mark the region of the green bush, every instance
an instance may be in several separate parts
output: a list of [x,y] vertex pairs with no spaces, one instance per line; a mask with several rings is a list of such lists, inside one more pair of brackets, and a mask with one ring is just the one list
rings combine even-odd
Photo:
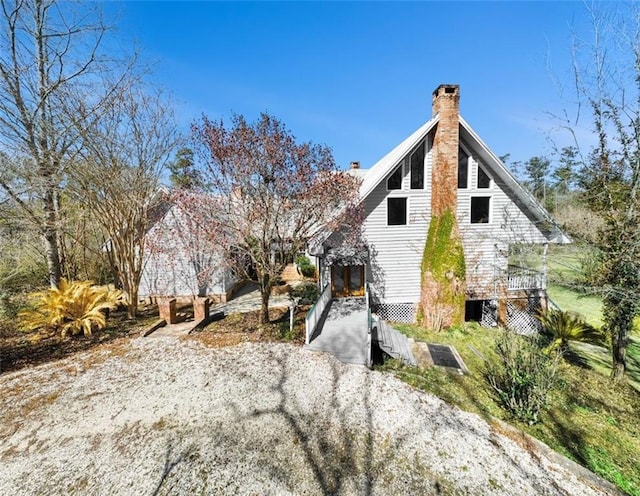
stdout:
[[596,328],[585,322],[582,316],[573,312],[551,309],[537,315],[542,327],[542,333],[551,341],[545,351],[554,351],[567,352],[569,341],[576,341],[598,345],[606,345],[606,336],[600,329]]
[[521,336],[509,331],[502,331],[495,344],[496,360],[488,360],[485,364],[485,376],[503,407],[519,420],[531,424],[538,423],[540,413],[548,404],[549,393],[556,385],[558,381],[558,363],[560,354],[550,355],[544,352],[538,337]]
[[308,257],[304,255],[301,255],[295,258],[295,263],[301,272],[303,276],[308,277],[315,277],[315,273],[316,271],[315,267],[311,262]]
[[316,302],[318,298],[320,293],[319,289],[315,283],[302,283],[291,288],[290,293],[290,297],[294,299],[298,299],[298,303],[302,305],[312,305]]

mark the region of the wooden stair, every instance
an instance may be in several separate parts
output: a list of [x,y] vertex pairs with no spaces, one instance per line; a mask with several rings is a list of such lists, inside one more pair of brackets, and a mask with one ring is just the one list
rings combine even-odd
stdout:
[[282,272],[280,276],[280,279],[285,282],[300,281],[304,280],[304,277],[299,273],[295,264],[288,264]]
[[377,337],[378,347],[393,358],[401,359],[405,364],[417,366],[417,362],[411,350],[411,346],[407,337],[392,327],[384,320],[379,320],[377,324]]

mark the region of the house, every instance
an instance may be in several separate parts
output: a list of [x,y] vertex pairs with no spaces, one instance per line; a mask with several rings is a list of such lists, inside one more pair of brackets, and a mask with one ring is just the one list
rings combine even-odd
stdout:
[[208,296],[211,301],[215,303],[228,301],[239,282],[220,250],[207,235],[207,229],[201,225],[203,218],[196,219],[182,208],[179,202],[171,202],[145,235],[145,255],[138,295],[142,298],[161,296],[171,296],[191,299],[197,296]]
[[[317,241],[309,250],[318,260],[321,288],[330,285],[333,298],[363,295],[367,283],[375,310],[381,318],[395,321],[414,322],[421,297],[421,263],[434,208],[442,208],[443,202],[455,212],[464,254],[466,312],[467,318],[495,324],[499,320],[519,319],[531,304],[543,304],[546,297],[546,248],[549,243],[571,242],[546,211],[517,181],[459,113],[460,90],[458,85],[441,85],[433,93],[432,117],[369,169],[361,169],[358,163],[353,163],[351,172],[363,179],[360,194],[365,219],[363,229],[367,250],[355,253],[341,243],[344,233],[336,232]],[[541,272],[509,265],[509,252],[522,245],[542,245]]]

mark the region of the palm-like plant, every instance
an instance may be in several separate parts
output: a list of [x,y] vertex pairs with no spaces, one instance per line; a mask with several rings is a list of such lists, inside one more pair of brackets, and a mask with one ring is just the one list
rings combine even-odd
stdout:
[[103,329],[106,325],[105,309],[115,309],[122,298],[122,292],[93,285],[92,281],[68,281],[63,279],[59,287],[33,294],[33,308],[23,311],[20,315],[23,325],[28,329],[34,329],[46,327],[60,330],[63,337],[69,333],[75,335],[82,333],[86,336],[91,334],[94,329]]
[[577,313],[561,310],[552,309],[542,312],[537,316],[542,326],[542,332],[549,337],[552,341],[546,348],[546,352],[559,351],[563,352],[568,350],[568,341],[575,341],[599,345],[605,344],[605,334],[599,329],[589,324]]

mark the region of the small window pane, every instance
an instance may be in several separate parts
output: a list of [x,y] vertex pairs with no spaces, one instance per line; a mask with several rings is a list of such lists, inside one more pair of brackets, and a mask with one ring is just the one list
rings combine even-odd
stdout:
[[388,178],[387,183],[387,190],[396,190],[401,189],[402,185],[402,165],[400,165],[392,175]]
[[490,188],[491,179],[481,166],[478,166],[478,174],[477,187],[480,189]]
[[387,198],[387,209],[388,225],[407,225],[407,198]]
[[471,223],[489,223],[490,203],[490,197],[471,197]]
[[424,167],[425,149],[425,145],[424,140],[418,147],[415,152],[411,156],[411,182],[410,189],[424,189]]
[[458,188],[465,189],[468,187],[468,167],[469,157],[464,151],[461,147],[459,147],[458,156]]

